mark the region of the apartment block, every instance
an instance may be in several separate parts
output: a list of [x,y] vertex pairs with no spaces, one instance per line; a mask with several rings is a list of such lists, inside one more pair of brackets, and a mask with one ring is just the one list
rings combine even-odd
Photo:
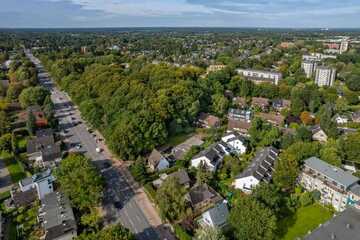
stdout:
[[316,68],[315,77],[315,82],[319,87],[326,86],[332,86],[334,83],[336,76],[336,69],[325,66],[319,66]]
[[257,84],[260,83],[265,83],[263,82],[271,83],[275,85],[278,85],[279,82],[282,78],[282,74],[279,72],[268,71],[264,71],[248,69],[236,69],[237,74],[241,75]]

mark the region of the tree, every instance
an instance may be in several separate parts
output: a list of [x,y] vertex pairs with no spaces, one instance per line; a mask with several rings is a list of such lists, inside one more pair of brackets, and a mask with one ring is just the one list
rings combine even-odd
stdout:
[[313,118],[312,118],[310,113],[306,111],[305,111],[300,114],[300,118],[303,124],[307,125],[311,125],[313,122]]
[[69,197],[73,205],[80,210],[86,210],[90,209],[99,205],[101,201],[103,193],[103,182],[101,177],[93,165],[90,160],[83,155],[79,154],[70,154],[68,157],[62,160],[58,169],[56,169],[55,175],[61,186],[62,191]]
[[271,184],[261,183],[253,190],[252,195],[256,200],[263,204],[270,209],[271,209],[275,212],[273,213],[278,213],[280,210],[282,198],[281,199],[281,194],[277,188],[274,184]]
[[341,165],[341,156],[335,139],[329,139],[322,147],[320,150],[320,155],[321,159],[332,165],[340,167]]
[[353,91],[360,91],[360,78],[359,74],[352,74],[345,80],[347,81],[345,81],[348,88]]
[[32,105],[38,105],[42,106],[46,98],[46,97],[50,95],[49,91],[43,87],[39,86],[35,86],[37,87],[30,87],[23,90],[22,91],[19,97],[19,101],[22,107],[25,108]]
[[229,103],[229,101],[224,95],[220,94],[216,94],[212,96],[212,100],[213,104],[212,108],[215,113],[220,116],[222,116],[227,110]]
[[28,115],[26,125],[28,131],[30,135],[34,134],[34,133],[36,129],[36,118],[34,114],[30,111],[29,113],[28,111]]
[[310,142],[312,139],[312,134],[310,130],[306,127],[304,126],[299,127],[296,131],[296,137],[295,135],[296,140],[306,142]]
[[88,233],[83,233],[76,238],[76,240],[135,240],[135,237],[130,231],[119,224],[115,225],[112,225],[102,229],[102,230],[96,232]]
[[168,219],[172,221],[178,220],[186,216],[189,212],[189,210],[186,203],[185,198],[186,191],[184,187],[179,184],[177,178],[172,177],[168,177],[161,186],[157,192],[156,198],[159,206],[162,217]]
[[201,162],[198,168],[196,175],[197,184],[201,184],[205,183],[207,184],[212,180],[213,176],[213,175],[207,168],[205,164],[206,163]]
[[9,133],[2,135],[0,138],[0,151],[4,151],[11,152],[12,148],[12,134],[10,133]]
[[344,138],[340,139],[340,144],[339,142],[340,148],[340,152],[342,156],[342,159],[353,162],[358,163],[360,163],[360,158],[359,160],[360,152],[360,147],[359,149],[360,143],[360,134],[358,131],[357,133],[351,134],[350,134]]
[[207,227],[203,227],[196,230],[195,236],[195,240],[226,240],[225,236],[223,234],[218,228],[206,226]]
[[0,111],[0,135],[2,135],[8,132],[10,128],[10,122],[8,118],[6,113],[4,111]]
[[272,211],[252,197],[248,196],[241,196],[233,205],[234,207],[230,210],[229,222],[234,230],[234,234],[237,239],[246,240],[260,240],[265,239],[269,240],[274,239],[275,235],[276,227],[276,218]]

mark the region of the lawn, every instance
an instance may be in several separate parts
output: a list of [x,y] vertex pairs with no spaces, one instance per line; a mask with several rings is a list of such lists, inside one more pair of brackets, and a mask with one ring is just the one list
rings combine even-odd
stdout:
[[310,231],[314,230],[316,228],[321,224],[332,218],[333,212],[326,208],[318,204],[314,204],[309,206],[299,208],[294,215],[285,218],[280,221],[279,227],[280,227],[279,231],[279,235],[281,240],[293,240],[297,238],[306,235]]
[[20,180],[26,177],[26,174],[23,168],[20,163],[16,160],[12,154],[6,152],[2,152],[0,155],[0,158],[4,161],[7,168],[9,172],[13,183],[17,183]]

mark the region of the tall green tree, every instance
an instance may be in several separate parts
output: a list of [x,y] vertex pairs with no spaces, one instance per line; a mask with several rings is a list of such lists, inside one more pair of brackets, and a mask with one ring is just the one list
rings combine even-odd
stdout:
[[204,227],[197,229],[195,235],[195,240],[226,240],[225,236],[224,235],[221,231],[220,229],[213,227]]

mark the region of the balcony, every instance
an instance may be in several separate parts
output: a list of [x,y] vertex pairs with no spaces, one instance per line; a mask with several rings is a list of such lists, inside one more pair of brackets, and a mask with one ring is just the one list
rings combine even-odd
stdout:
[[303,174],[307,175],[312,178],[317,179],[318,179],[325,185],[333,190],[342,194],[346,194],[346,191],[336,186],[320,175],[310,170],[305,170],[304,169]]

